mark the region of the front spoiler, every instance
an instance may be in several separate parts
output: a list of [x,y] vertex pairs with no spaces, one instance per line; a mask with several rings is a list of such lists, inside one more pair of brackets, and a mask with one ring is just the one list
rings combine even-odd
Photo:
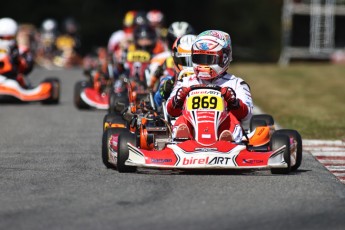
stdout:
[[[190,152],[182,148],[186,145],[176,144],[167,145],[163,150],[155,151],[142,150],[128,143],[129,151],[129,157],[125,164],[129,166],[133,166],[147,168],[170,169],[258,169],[281,168],[287,168],[288,164],[284,160],[283,154],[285,150],[286,146],[283,146],[275,151],[261,152],[256,152],[248,151],[245,145],[237,145],[230,143],[221,141],[217,145],[206,148],[197,148],[197,151]],[[219,145],[223,145],[228,144],[227,148],[218,149]]]
[[0,76],[0,96],[4,97],[4,96],[17,98],[19,100],[25,102],[31,102],[42,101],[48,99],[51,95],[51,83],[47,82],[43,82],[38,85],[37,87],[29,89],[25,89],[21,87],[17,81],[10,79],[7,78],[1,75]]
[[[102,110],[106,110],[109,109],[109,102],[108,96],[103,98],[101,95],[94,90],[89,88],[85,88],[80,94],[80,98],[88,105],[93,108]],[[87,91],[89,92],[85,92],[85,89],[89,90]]]

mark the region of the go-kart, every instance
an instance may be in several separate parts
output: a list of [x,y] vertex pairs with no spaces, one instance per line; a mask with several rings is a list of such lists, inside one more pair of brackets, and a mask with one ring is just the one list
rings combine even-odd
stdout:
[[109,93],[113,83],[113,69],[108,58],[106,48],[100,46],[97,50],[97,55],[92,55],[86,58],[84,64],[84,74],[88,80],[80,81],[76,82],[74,90],[74,103],[77,108],[82,109],[92,109],[90,108],[105,110],[109,109]]
[[80,81],[76,82],[74,89],[74,102],[75,106],[79,109],[89,109],[93,108],[94,109],[107,110],[109,107],[109,93],[111,86],[111,79],[109,79],[108,74],[98,70],[89,70],[85,71],[85,75],[89,78],[85,81]]
[[[129,78],[122,76],[116,83],[114,89],[116,91],[111,94],[110,101],[109,113],[104,116],[103,123],[102,152],[102,158],[104,165],[108,168],[113,168],[116,166],[117,152],[117,142],[118,136],[122,133],[130,131],[131,132],[135,132],[141,128],[141,119],[147,116],[151,113],[156,115],[152,92],[145,91],[145,88],[137,78]],[[121,86],[117,85],[121,83]]]
[[[122,103],[117,103],[115,109],[119,113],[114,113],[106,114],[103,120],[102,154],[102,158],[104,165],[108,168],[116,168],[117,164],[117,151],[118,135],[129,132],[134,133],[138,133],[143,139],[142,143],[145,144],[152,145],[150,139],[154,133],[156,135],[161,134],[167,137],[169,137],[167,127],[166,120],[161,117],[156,111],[154,105],[153,97],[151,92],[148,96],[139,100],[132,96],[131,91],[129,93],[129,100],[130,102],[129,107]],[[147,137],[150,141],[146,141]]]
[[59,79],[55,78],[48,78],[42,81],[38,86],[34,87],[24,87],[16,80],[8,78],[2,74],[7,72],[13,67],[8,56],[1,53],[0,56],[0,95],[1,99],[8,101],[12,101],[13,100],[21,102],[36,102],[38,101],[44,104],[58,104],[60,96],[60,84]]
[[[119,172],[134,172],[138,168],[169,169],[187,170],[194,169],[222,169],[226,170],[239,169],[270,169],[272,174],[285,174],[298,169],[302,161],[302,140],[300,134],[294,130],[275,130],[273,127],[274,122],[272,117],[268,115],[263,115],[253,116],[250,126],[252,130],[248,133],[244,133],[243,141],[239,142],[218,140],[218,125],[229,115],[226,109],[226,103],[220,93],[220,87],[211,85],[206,86],[196,86],[192,88],[187,97],[184,104],[183,114],[193,126],[193,138],[184,140],[173,138],[169,132],[169,125],[161,126],[150,125],[152,120],[146,119],[142,120],[142,130],[134,132],[124,129],[117,137],[117,142],[113,141],[111,133],[109,134],[108,151],[113,152],[113,162]],[[166,133],[160,132],[159,134],[151,133],[149,136],[147,130],[152,128],[160,131],[164,126]]]
[[121,103],[127,105],[130,103],[129,98],[129,91],[131,91],[135,94],[138,99],[144,97],[148,94],[147,86],[148,76],[148,72],[146,71],[150,63],[151,55],[146,51],[138,50],[127,52],[124,67],[125,71],[116,79],[114,83],[113,88],[110,92],[109,101],[109,113],[116,113],[115,108],[117,103]]
[[[124,128],[126,123],[123,117],[124,114],[133,114],[137,114],[147,110],[147,107],[149,107],[149,110],[155,109],[155,104],[154,104],[152,92],[149,92],[137,86],[137,81],[129,79],[125,77],[122,77],[122,81],[125,86],[121,87],[126,89],[127,96],[123,95],[123,99],[127,100],[120,100],[112,101],[111,106],[111,112],[105,115],[103,122],[103,132],[110,127]],[[124,110],[127,110],[126,113]]]

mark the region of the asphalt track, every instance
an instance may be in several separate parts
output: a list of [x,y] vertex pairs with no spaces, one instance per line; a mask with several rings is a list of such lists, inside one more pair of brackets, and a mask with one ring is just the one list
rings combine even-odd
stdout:
[[101,134],[104,111],[79,111],[74,107],[72,99],[74,83],[83,78],[81,70],[49,70],[36,69],[30,77],[35,84],[46,76],[57,76],[62,80],[61,103],[57,106],[44,106],[39,103],[29,104],[0,104],[0,229],[143,229],[307,229],[345,229],[345,186],[308,152],[304,152],[304,159],[300,170],[290,175],[272,175],[267,171],[196,172],[192,173],[179,173],[167,171],[144,171],[134,174],[120,174],[116,171],[104,167],[101,161]]

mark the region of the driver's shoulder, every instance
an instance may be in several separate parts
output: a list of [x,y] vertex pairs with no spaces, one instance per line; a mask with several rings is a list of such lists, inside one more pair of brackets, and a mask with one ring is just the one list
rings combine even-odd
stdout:
[[191,74],[191,75],[183,77],[178,79],[178,83],[179,82],[184,85],[188,86],[192,85],[199,84],[199,80],[197,78],[195,74]]
[[240,77],[238,77],[232,74],[228,73],[226,74],[220,78],[219,79],[220,82],[224,84],[228,83],[231,84],[235,85],[242,84],[248,84]]

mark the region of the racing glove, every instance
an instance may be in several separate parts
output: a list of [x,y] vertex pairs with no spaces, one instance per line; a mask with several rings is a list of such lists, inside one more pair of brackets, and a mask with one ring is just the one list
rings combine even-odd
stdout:
[[181,109],[186,98],[191,89],[188,87],[181,87],[177,90],[176,94],[173,99],[172,104],[173,102],[173,107],[175,108],[179,108]]
[[238,108],[239,104],[239,100],[237,99],[236,98],[236,94],[234,90],[232,88],[228,87],[222,87],[221,90],[221,94],[226,102],[227,102],[227,107],[229,110]]
[[12,63],[16,65],[19,65],[20,60],[18,59],[20,58],[19,51],[17,48],[12,48],[9,53],[9,57]]
[[158,66],[154,73],[154,77],[155,77],[159,79],[164,73],[164,71],[163,66]]
[[169,79],[165,81],[162,85],[159,90],[161,96],[166,100],[168,99],[171,93],[173,88],[174,82],[172,79]]

